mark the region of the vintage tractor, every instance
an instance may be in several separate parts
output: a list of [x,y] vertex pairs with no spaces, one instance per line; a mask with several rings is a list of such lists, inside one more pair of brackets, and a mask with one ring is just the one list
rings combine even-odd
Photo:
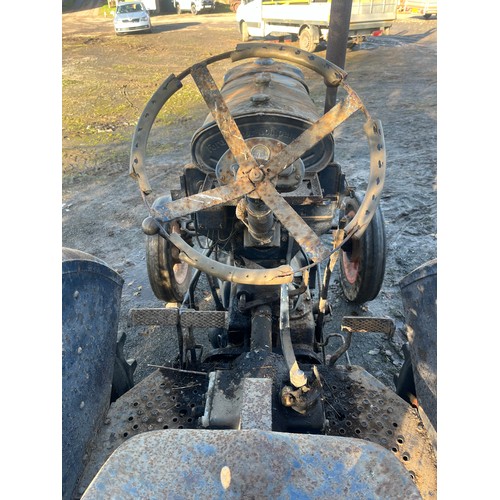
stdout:
[[[174,364],[162,366],[131,389],[126,391],[112,404],[87,449],[76,491],[86,499],[119,498],[430,498],[436,494],[436,452],[416,408],[346,358],[352,335],[394,332],[393,320],[386,318],[344,316],[340,332],[325,335],[325,317],[336,312],[328,298],[329,284],[337,261],[345,299],[359,304],[376,298],[386,270],[384,221],[379,206],[386,170],[385,146],[381,122],[373,118],[346,81],[346,72],[323,58],[287,45],[251,43],[195,64],[176,76],[171,74],[149,100],[137,125],[131,150],[130,175],[136,180],[148,212],[141,228],[147,236],[147,271],[153,292],[167,307],[130,310],[132,324],[158,325],[177,334],[178,356]],[[179,189],[154,195],[145,171],[146,144],[157,114],[190,75],[211,112],[191,140],[191,162],[182,171]],[[363,195],[350,186],[334,156],[333,130],[358,110],[365,118],[364,129],[370,152],[370,168],[366,191]],[[311,98],[301,67],[314,71],[328,85],[343,89],[345,97],[321,116]],[[220,91],[207,67],[224,59],[237,63],[226,74]],[[212,300],[195,299],[198,286],[205,286]],[[340,346],[328,357],[326,347],[334,336]]]

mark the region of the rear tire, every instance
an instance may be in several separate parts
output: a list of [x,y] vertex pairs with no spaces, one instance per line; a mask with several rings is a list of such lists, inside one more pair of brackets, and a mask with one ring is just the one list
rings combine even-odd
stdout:
[[240,30],[241,32],[241,38],[242,42],[248,42],[250,37],[248,31],[248,26],[246,22],[244,21],[242,21]]
[[[345,298],[350,302],[360,304],[375,299],[381,288],[385,272],[386,254],[386,239],[383,215],[379,206],[369,226],[359,240],[351,239],[343,245],[339,258],[340,262],[340,281]],[[352,197],[346,197],[344,201],[346,218],[352,219],[362,202],[362,197],[357,193]]]
[[299,46],[301,49],[312,53],[317,49],[318,45],[317,43],[313,41],[313,36],[310,28],[304,28],[299,35]]

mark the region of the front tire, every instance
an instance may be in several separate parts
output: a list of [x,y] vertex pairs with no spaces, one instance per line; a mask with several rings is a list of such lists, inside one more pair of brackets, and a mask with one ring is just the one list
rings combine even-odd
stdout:
[[[152,290],[157,298],[166,302],[181,302],[188,289],[192,273],[192,268],[187,264],[181,261],[178,256],[179,250],[167,240],[157,234],[147,237],[146,251],[148,276]],[[167,230],[170,232],[179,232],[178,222],[174,222],[167,224]]]
[[[386,256],[386,239],[383,215],[379,206],[370,224],[360,239],[351,239],[343,245],[339,258],[340,262],[340,281],[345,298],[350,302],[360,304],[375,299],[381,288],[385,272]],[[352,219],[361,205],[362,197],[356,192],[353,197],[346,197],[344,201],[344,211],[348,220]]]

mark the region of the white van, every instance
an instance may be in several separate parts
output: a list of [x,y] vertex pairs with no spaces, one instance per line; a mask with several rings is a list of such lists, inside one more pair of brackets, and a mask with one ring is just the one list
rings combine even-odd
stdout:
[[[331,1],[297,0],[289,0],[286,4],[279,0],[243,0],[236,12],[236,18],[243,41],[248,41],[250,36],[255,37],[264,37],[271,34],[293,34],[299,36],[299,44],[302,49],[313,53],[320,43],[327,40],[331,7]],[[353,0],[349,36],[349,46],[359,43],[370,35],[387,34],[393,22],[397,17],[398,0]]]

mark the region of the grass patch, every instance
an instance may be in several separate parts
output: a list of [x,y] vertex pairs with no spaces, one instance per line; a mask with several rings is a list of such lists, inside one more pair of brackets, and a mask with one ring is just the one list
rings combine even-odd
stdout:
[[[132,68],[125,66],[123,76],[109,79],[109,85],[105,85],[100,81],[77,80],[73,78],[63,78],[63,139],[84,146],[107,145],[126,137],[130,139],[136,124],[144,108],[156,89],[152,87],[150,80],[144,77],[142,82],[127,81],[125,74],[130,73]],[[173,125],[190,119],[194,116],[201,120],[208,112],[201,95],[193,83],[189,82],[183,88],[173,95],[158,115],[154,125],[163,126]]]

